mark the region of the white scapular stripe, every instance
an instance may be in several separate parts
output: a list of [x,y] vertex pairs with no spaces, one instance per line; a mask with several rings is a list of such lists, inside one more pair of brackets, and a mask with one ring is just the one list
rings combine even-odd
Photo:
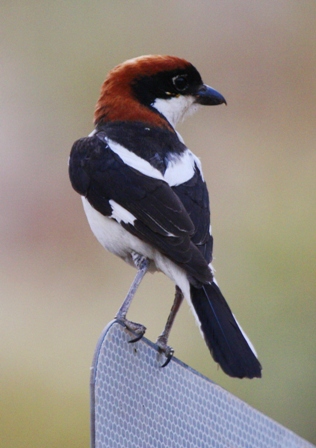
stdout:
[[170,186],[176,186],[181,184],[191,179],[194,175],[196,167],[196,165],[199,170],[200,166],[200,162],[194,154],[187,148],[181,155],[173,155],[171,159],[169,160],[167,168],[165,172],[164,177],[167,182]]
[[164,180],[162,174],[148,162],[144,159],[136,155],[134,152],[130,151],[121,145],[111,139],[105,138],[106,143],[109,145],[110,149],[118,155],[123,161],[127,165],[135,169],[145,175],[157,179]]
[[131,213],[119,204],[113,200],[109,200],[109,202],[112,208],[112,214],[110,217],[114,219],[118,222],[123,222],[127,224],[133,224],[136,219],[136,217]]
[[[164,174],[164,175],[157,169],[153,167],[150,163],[118,143],[104,136],[104,141],[109,145],[110,149],[120,157],[125,164],[145,175],[153,178],[166,181],[171,186],[179,185],[189,180],[194,174],[196,166],[203,177],[200,160],[187,148],[181,155],[170,155],[168,166]],[[179,136],[182,141],[182,137],[179,134]]]

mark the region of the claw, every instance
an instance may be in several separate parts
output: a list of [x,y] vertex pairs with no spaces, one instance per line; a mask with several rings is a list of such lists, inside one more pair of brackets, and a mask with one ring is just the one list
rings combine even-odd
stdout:
[[163,368],[167,366],[171,360],[174,354],[174,350],[170,347],[167,347],[170,349],[168,354],[166,353],[165,352],[166,360],[160,367]]
[[134,343],[140,340],[144,335],[146,331],[146,327],[144,325],[127,320],[129,319],[123,318],[117,318],[117,322],[118,321],[124,325],[126,329],[135,335],[136,336],[127,342],[132,343]]
[[145,330],[139,334],[134,338],[128,341],[128,343],[134,343],[140,340],[141,340],[145,333]]
[[159,353],[163,353],[165,355],[166,359],[164,363],[160,366],[162,368],[167,366],[171,360],[174,354],[174,349],[171,347],[167,345],[167,343],[166,339],[164,335],[160,335],[157,340],[156,345],[157,343]]

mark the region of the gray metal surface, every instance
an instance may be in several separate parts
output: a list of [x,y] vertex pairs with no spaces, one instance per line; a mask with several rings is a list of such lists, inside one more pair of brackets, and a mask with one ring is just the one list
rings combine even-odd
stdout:
[[105,329],[101,336],[96,350],[91,373],[91,448],[183,448],[187,447],[206,448],[283,448],[314,447],[312,445],[243,402],[196,372],[176,359],[172,360],[166,368],[160,368],[162,360],[158,358],[154,345],[144,338],[137,343],[129,344],[131,336],[118,322],[111,322]]

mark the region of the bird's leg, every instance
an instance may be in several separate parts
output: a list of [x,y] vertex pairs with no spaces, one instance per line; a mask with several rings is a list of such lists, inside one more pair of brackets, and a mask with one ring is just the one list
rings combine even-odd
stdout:
[[133,252],[132,255],[133,261],[137,269],[137,273],[125,299],[123,303],[117,313],[115,319],[123,323],[127,329],[135,334],[137,336],[128,342],[132,343],[135,342],[142,338],[147,328],[141,324],[136,323],[128,320],[126,316],[136,291],[147,271],[149,266],[149,260],[142,256]]
[[159,351],[164,353],[166,357],[166,362],[160,367],[165,367],[169,363],[173,356],[174,352],[173,348],[167,345],[168,340],[171,329],[178,311],[180,307],[183,300],[183,294],[181,290],[176,286],[175,298],[166,323],[164,330],[158,338],[156,344],[158,345]]

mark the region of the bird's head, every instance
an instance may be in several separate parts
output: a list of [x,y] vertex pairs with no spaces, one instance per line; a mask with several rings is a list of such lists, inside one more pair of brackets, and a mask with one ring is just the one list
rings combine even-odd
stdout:
[[224,97],[214,89],[204,84],[199,73],[193,65],[185,60],[174,56],[148,55],[128,60],[111,70],[104,82],[101,89],[101,93],[95,109],[95,124],[117,121],[142,121],[146,123],[164,127],[174,126],[188,114],[192,113],[201,105],[218,105],[226,102]]

